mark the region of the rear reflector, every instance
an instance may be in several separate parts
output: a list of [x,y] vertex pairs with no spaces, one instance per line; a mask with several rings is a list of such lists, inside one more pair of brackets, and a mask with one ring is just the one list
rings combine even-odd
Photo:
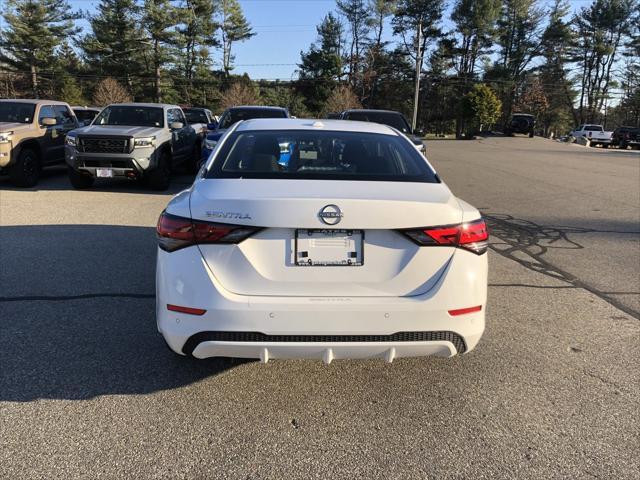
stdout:
[[420,246],[449,246],[462,248],[473,252],[477,254],[482,254],[487,250],[488,242],[488,230],[483,218],[473,222],[439,227],[434,227],[406,230],[402,231]]
[[457,316],[476,312],[481,311],[482,307],[481,305],[477,306],[471,307],[466,308],[451,310],[448,311],[449,315],[453,316]]
[[180,306],[169,304],[167,304],[167,309],[171,311],[188,314],[200,316],[205,314],[207,310]]
[[163,212],[160,216],[157,226],[157,237],[160,249],[170,252],[193,245],[218,243],[225,244],[236,244],[262,229],[256,227],[206,222],[173,215]]

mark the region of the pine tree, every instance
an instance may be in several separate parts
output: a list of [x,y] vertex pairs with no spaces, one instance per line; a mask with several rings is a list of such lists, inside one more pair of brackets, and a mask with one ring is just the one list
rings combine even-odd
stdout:
[[238,0],[221,0],[221,31],[223,50],[223,69],[227,78],[233,67],[234,57],[232,53],[232,47],[234,43],[244,41],[256,35],[243,13]]
[[370,18],[368,6],[365,0],[337,0],[336,3],[338,11],[344,18],[349,28],[350,37],[349,48],[349,53],[347,59],[348,69],[347,73],[348,79],[352,86],[357,91],[361,90],[362,82],[363,58],[363,51],[365,46],[368,42],[368,38]]
[[574,16],[573,23],[576,30],[576,43],[574,53],[574,58],[581,72],[580,86],[579,115],[580,123],[597,121],[605,101],[612,86],[614,67],[621,54],[622,47],[632,31],[634,20],[633,14],[637,12],[638,4],[635,0],[596,0],[588,7],[584,7]]
[[134,90],[133,76],[139,76],[141,71],[146,70],[143,61],[143,49],[149,46],[144,44],[144,34],[140,25],[140,9],[135,0],[100,0],[96,14],[88,17],[92,33],[86,35],[80,43],[88,65],[93,72],[100,76],[109,76],[117,79],[125,84],[129,90]]
[[209,59],[210,53],[209,49],[220,46],[216,33],[219,26],[215,19],[218,13],[219,4],[210,0],[185,0],[181,15],[182,22],[178,29],[181,45],[183,52],[179,59],[180,68],[185,80],[183,91],[183,96],[188,103],[192,103],[193,97],[203,98],[207,95],[199,95],[194,89],[194,79],[198,71],[202,72],[202,66],[210,63]]
[[[463,98],[469,90],[477,76],[478,64],[484,56],[490,54],[496,36],[496,24],[499,17],[502,2],[498,0],[458,0],[455,4],[450,18],[455,26],[452,38],[442,42],[443,50],[442,54],[447,56],[447,50],[453,61],[453,66],[456,73],[456,90],[458,98]],[[456,136],[460,137],[464,128],[464,118],[459,112],[456,118]]]
[[368,93],[363,93],[362,98],[363,102],[368,106],[372,106],[377,100],[377,91],[379,83],[379,69],[381,65],[381,61],[385,55],[385,48],[389,42],[383,40],[383,34],[388,18],[392,16],[396,7],[396,0],[370,0],[369,9],[372,11],[367,23],[371,31],[372,38],[369,45],[367,54],[368,60],[365,71],[363,74],[363,88],[368,87]]
[[162,74],[162,69],[167,63],[176,61],[173,48],[177,43],[177,35],[175,29],[178,22],[178,12],[171,4],[168,0],[145,0],[143,14],[141,23],[144,29],[147,43],[151,45],[151,49],[150,53],[151,59],[152,75],[154,79],[154,99],[157,103],[162,101],[162,90],[161,86]]
[[504,0],[498,24],[498,33],[497,42],[500,47],[497,60],[486,76],[486,80],[494,80],[503,104],[503,114],[502,119],[505,124],[512,111],[517,95],[526,78],[526,74],[531,65],[532,60],[540,55],[542,21],[544,17],[544,10],[538,6],[537,0]]
[[59,75],[56,80],[59,85],[58,89],[59,93],[55,96],[58,100],[66,102],[72,105],[84,105],[87,103],[79,86],[76,80],[73,76],[67,74]]
[[7,25],[0,33],[0,62],[6,63],[9,67],[18,72],[29,73],[31,80],[31,87],[34,97],[38,98],[40,89],[39,82],[41,73],[51,69],[55,63],[54,51],[64,40],[78,33],[73,21],[79,16],[72,12],[68,3],[64,0],[7,0],[3,16]]
[[575,93],[572,88],[572,83],[568,75],[569,54],[574,38],[573,32],[567,19],[570,9],[566,0],[555,0],[548,13],[548,22],[542,37],[542,54],[544,61],[539,69],[540,81],[542,89],[549,102],[549,106],[544,115],[536,120],[543,125],[545,137],[552,133],[557,134],[579,123],[574,106]]
[[317,114],[321,112],[330,94],[337,85],[342,72],[342,59],[341,54],[343,42],[343,31],[341,22],[330,12],[317,28],[319,46],[312,44],[308,52],[301,52],[301,61],[298,72],[299,77],[296,83],[296,89],[304,98],[308,110]]

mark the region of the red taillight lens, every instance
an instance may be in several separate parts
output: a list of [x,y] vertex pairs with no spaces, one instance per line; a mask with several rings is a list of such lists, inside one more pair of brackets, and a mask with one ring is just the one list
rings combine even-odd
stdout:
[[456,316],[463,315],[471,313],[478,312],[482,310],[482,306],[480,304],[479,306],[450,310],[447,312],[452,316]]
[[157,235],[159,247],[164,250],[170,252],[196,244],[204,244],[219,243],[232,244],[239,243],[261,229],[256,227],[223,224],[206,222],[173,215],[163,212],[158,220],[157,229]]
[[411,230],[405,230],[404,233],[421,246],[451,246],[463,248],[478,254],[484,253],[487,249],[489,236],[485,221],[481,219],[473,222],[450,226],[427,228]]
[[171,311],[188,314],[192,315],[201,316],[205,314],[207,310],[195,308],[180,306],[177,305],[167,304],[167,310]]

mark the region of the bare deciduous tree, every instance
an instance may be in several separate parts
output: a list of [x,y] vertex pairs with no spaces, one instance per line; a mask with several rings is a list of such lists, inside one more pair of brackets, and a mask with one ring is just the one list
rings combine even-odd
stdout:
[[341,112],[348,109],[362,108],[357,96],[349,85],[340,85],[332,92],[327,101],[325,107],[325,113],[334,113]]
[[239,82],[236,82],[228,89],[223,93],[220,103],[221,108],[226,109],[234,106],[243,105],[254,105],[259,104],[259,95],[253,87]]
[[108,77],[98,83],[95,89],[93,97],[93,101],[96,106],[105,106],[114,103],[122,103],[131,102],[132,98],[127,89],[116,80],[110,77]]

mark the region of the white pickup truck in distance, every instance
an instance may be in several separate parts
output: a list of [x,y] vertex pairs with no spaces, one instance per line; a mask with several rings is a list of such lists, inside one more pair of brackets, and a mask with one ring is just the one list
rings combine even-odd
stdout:
[[596,147],[594,146],[600,145],[604,147],[608,147],[611,144],[613,132],[604,130],[602,125],[588,124],[584,124],[578,126],[575,130],[570,133],[570,135],[577,138],[580,137],[584,137],[590,140],[590,145]]

